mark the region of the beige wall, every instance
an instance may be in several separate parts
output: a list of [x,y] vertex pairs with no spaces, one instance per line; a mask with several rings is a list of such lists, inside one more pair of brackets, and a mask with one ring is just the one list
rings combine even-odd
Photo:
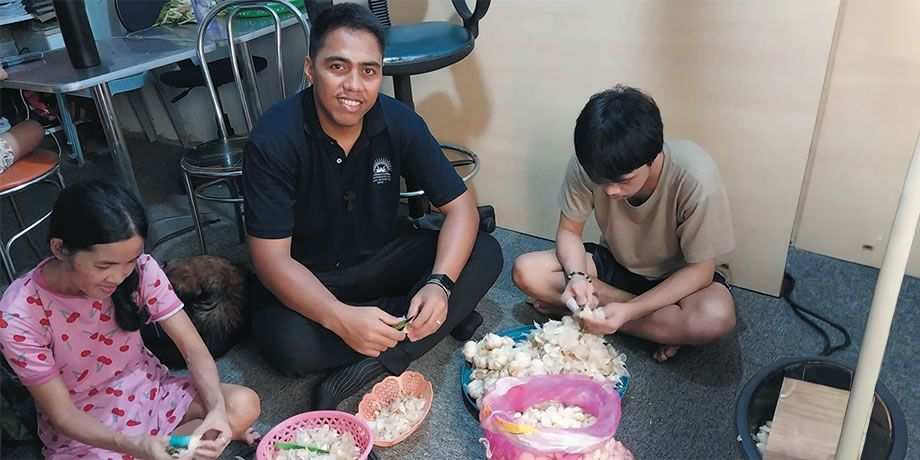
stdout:
[[[825,114],[817,132],[813,165],[803,201],[801,216],[795,244],[803,249],[873,266],[880,266],[903,183],[920,127],[920,55],[917,51],[920,35],[917,20],[920,16],[920,3],[913,0],[888,1],[883,7],[871,0],[846,0],[835,60],[828,88]],[[920,277],[920,257],[915,246],[908,268],[910,274]]]
[[[481,202],[495,204],[500,226],[552,239],[559,213],[555,199],[565,163],[571,152],[571,139],[575,116],[591,93],[620,82],[641,87],[654,96],[662,108],[667,138],[693,138],[713,155],[721,167],[732,203],[738,248],[729,259],[736,284],[769,294],[778,292],[819,101],[838,8],[837,0],[753,2],[716,1],[530,0],[496,0],[482,24],[475,54],[450,68],[414,78],[415,103],[440,140],[465,144],[481,154],[484,169],[475,182]],[[453,16],[447,0],[392,0],[394,22],[414,22],[426,17],[437,21]]]
[[[482,24],[476,51],[460,64],[413,79],[416,104],[440,140],[468,145],[483,157],[483,171],[474,183],[481,202],[496,205],[500,226],[552,239],[558,217],[556,195],[565,162],[570,154],[574,118],[590,94],[619,82],[639,86],[653,95],[661,106],[668,138],[691,138],[708,150],[720,165],[732,203],[738,248],[728,259],[736,285],[772,294],[778,292],[816,117],[838,10],[838,0],[784,0],[771,2],[631,0],[496,0]],[[395,23],[456,18],[449,0],[390,0]],[[180,103],[192,141],[214,137],[212,119],[204,92],[197,91]],[[910,2],[902,0],[900,10],[890,9],[880,30],[901,19],[898,29],[901,56],[909,53],[908,43],[919,33],[908,26]],[[897,90],[883,98],[884,107],[894,106],[894,122],[907,123],[909,107]],[[883,72],[852,77],[853,81],[899,78],[898,87],[916,88],[901,66],[891,76]],[[159,132],[169,137],[172,133],[153,94],[146,93]],[[138,130],[125,100],[117,100],[127,129]],[[869,0],[859,0],[865,10],[862,28],[871,26],[874,16],[884,12],[868,9]],[[242,127],[233,95],[224,95],[236,127]],[[819,193],[809,194],[809,210],[837,194],[832,190],[822,199]],[[869,67],[905,62],[896,56],[874,56],[879,61]],[[810,214],[805,214],[800,242],[805,242]],[[880,165],[896,172],[904,170],[893,160]],[[268,55],[270,46],[258,42],[255,53]],[[839,179],[815,177],[814,184],[833,183]],[[900,187],[900,175],[896,181],[878,180],[879,184]],[[887,149],[902,155],[905,162],[910,148]],[[838,110],[846,113],[862,102],[857,100]],[[813,233],[819,240],[826,230],[818,226]],[[874,48],[873,43],[860,43],[861,48]],[[851,33],[851,42],[863,33]]]

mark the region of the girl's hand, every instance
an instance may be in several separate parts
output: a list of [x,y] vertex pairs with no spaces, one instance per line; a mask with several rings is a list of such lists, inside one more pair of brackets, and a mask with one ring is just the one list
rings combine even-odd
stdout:
[[225,410],[222,406],[209,412],[201,424],[191,435],[193,440],[198,440],[194,446],[194,458],[198,459],[217,460],[232,439],[232,430]]
[[167,450],[168,446],[168,438],[155,436],[141,436],[132,439],[133,447],[129,453],[136,457],[151,460],[174,460]]

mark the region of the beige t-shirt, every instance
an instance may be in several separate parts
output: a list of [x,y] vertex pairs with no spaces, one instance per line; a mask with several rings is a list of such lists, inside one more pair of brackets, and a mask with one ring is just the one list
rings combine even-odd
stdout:
[[732,251],[735,243],[729,204],[716,163],[704,150],[691,141],[669,141],[664,144],[662,171],[656,188],[648,199],[637,207],[624,200],[615,200],[608,197],[598,185],[592,182],[574,155],[569,163],[560,196],[561,211],[565,216],[583,224],[594,210],[602,234],[601,244],[607,246],[616,260],[625,268],[635,273],[651,278],[665,277],[689,264],[724,255]]

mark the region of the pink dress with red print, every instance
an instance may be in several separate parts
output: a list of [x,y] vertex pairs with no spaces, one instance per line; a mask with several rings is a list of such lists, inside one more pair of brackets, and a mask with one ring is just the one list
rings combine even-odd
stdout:
[[[189,378],[174,376],[144,347],[140,333],[123,331],[116,325],[111,299],[100,300],[63,295],[49,290],[40,274],[47,260],[9,286],[0,301],[0,350],[26,386],[44,384],[59,375],[68,389],[74,405],[111,428],[129,435],[168,435],[177,427],[197,394]],[[145,254],[138,259],[139,285],[137,301],[149,310],[151,322],[161,321],[180,311],[183,306],[162,270],[153,258]],[[55,460],[86,459],[122,459],[123,455],[86,445],[57,433],[44,416],[40,414],[38,427],[46,458]]]

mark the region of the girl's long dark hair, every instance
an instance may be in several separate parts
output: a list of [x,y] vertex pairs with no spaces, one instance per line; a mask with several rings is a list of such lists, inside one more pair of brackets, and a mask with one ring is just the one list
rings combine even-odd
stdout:
[[[93,180],[88,182],[72,185],[63,190],[56,201],[50,221],[49,239],[58,238],[62,240],[64,249],[70,252],[76,252],[90,249],[93,245],[113,243],[126,240],[136,235],[146,239],[148,226],[143,206],[137,198],[121,186],[99,180]],[[149,318],[149,312],[134,301],[134,296],[138,290],[139,276],[136,268],[117,288],[112,297],[116,322],[121,329],[128,331],[138,330]]]

